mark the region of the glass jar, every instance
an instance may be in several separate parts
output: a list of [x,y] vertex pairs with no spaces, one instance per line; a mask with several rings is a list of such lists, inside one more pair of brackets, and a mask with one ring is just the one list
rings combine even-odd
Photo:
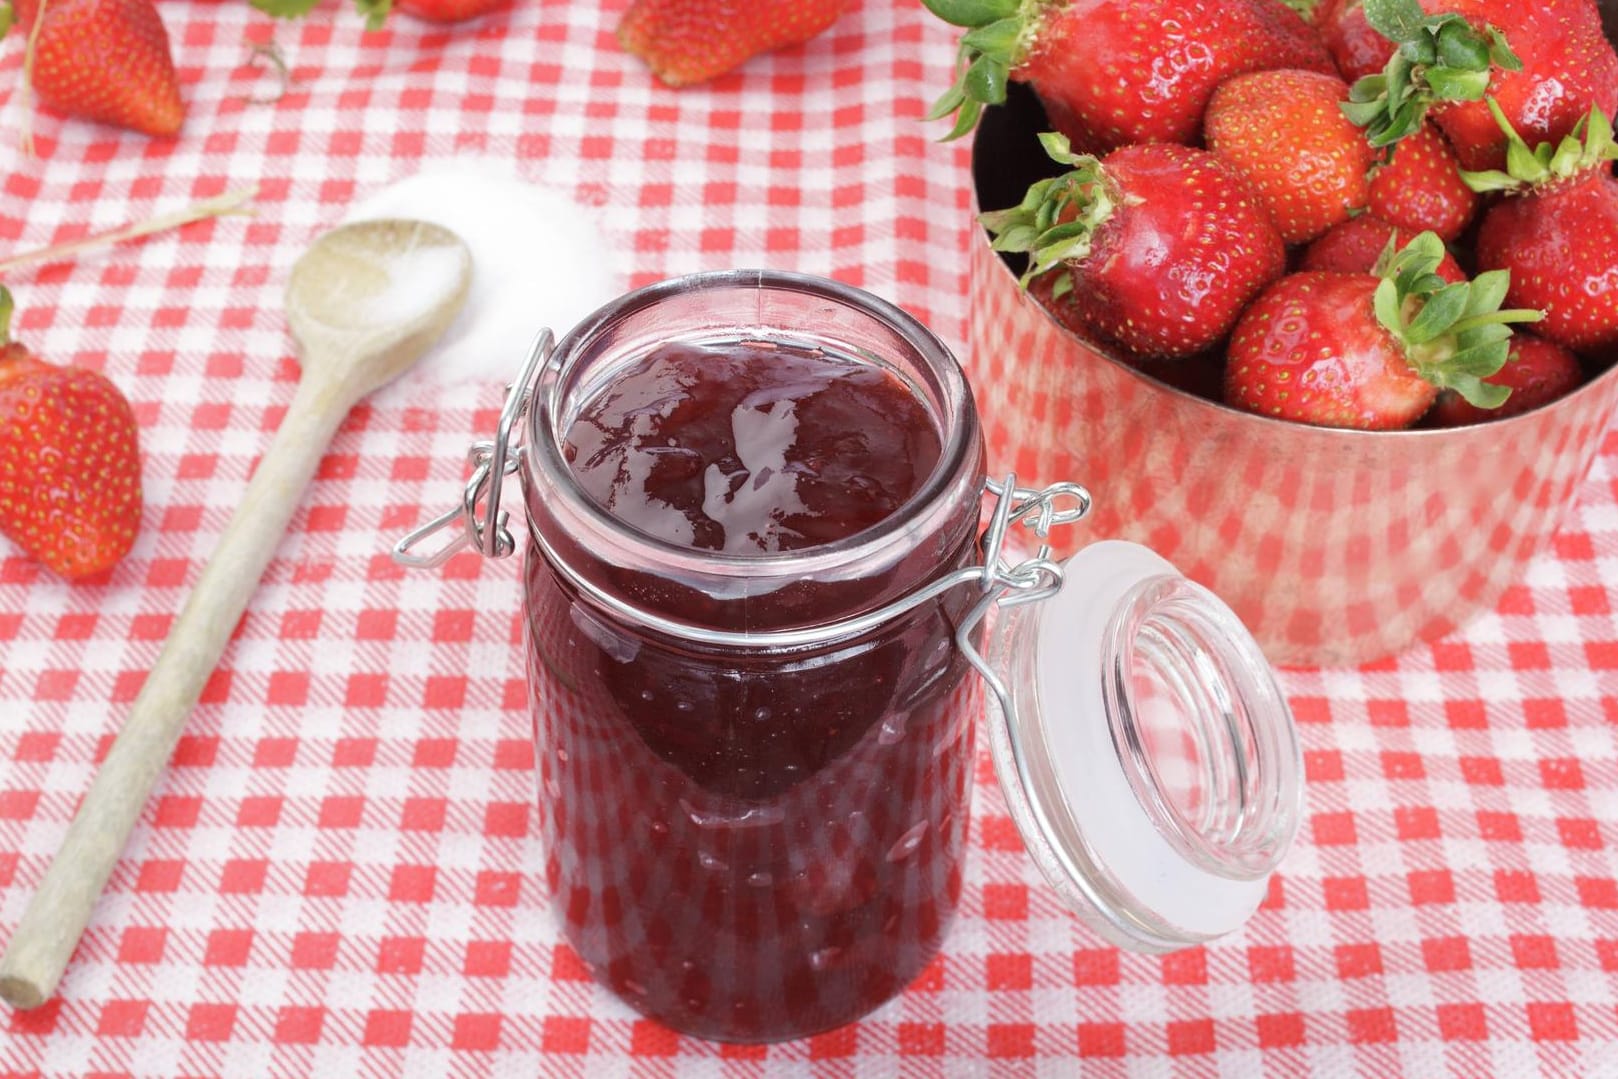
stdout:
[[[542,875],[567,940],[596,976],[636,1009],[686,1033],[746,1043],[801,1037],[855,1020],[903,989],[936,955],[962,891],[977,716],[992,689],[991,748],[1014,815],[1045,875],[1098,931],[1126,947],[1166,951],[1230,931],[1253,911],[1296,823],[1299,767],[1289,714],[1261,655],[1225,607],[1142,547],[1102,543],[1057,566],[1044,548],[1016,562],[1007,539],[1017,524],[1043,533],[1084,513],[1089,497],[1070,484],[1035,492],[986,479],[977,411],[960,367],[933,333],[894,306],[850,287],[797,274],[754,271],[697,275],[640,289],[599,310],[553,348],[543,334],[507,403],[495,441],[473,447],[474,475],[460,505],[399,543],[396,558],[431,566],[465,542],[498,556],[516,547],[499,507],[501,479],[520,471],[529,526],[524,585],[527,669],[538,766]],[[579,487],[563,447],[572,420],[635,361],[668,342],[714,345],[761,341],[885,367],[923,404],[943,447],[930,477],[888,518],[845,539],[782,554],[739,555],[668,544],[612,515]],[[416,553],[425,535],[462,523],[459,539],[431,556]],[[989,661],[978,650],[986,616],[1002,605]],[[982,524],[985,491],[995,496],[986,531]],[[510,443],[526,408],[523,446]]]

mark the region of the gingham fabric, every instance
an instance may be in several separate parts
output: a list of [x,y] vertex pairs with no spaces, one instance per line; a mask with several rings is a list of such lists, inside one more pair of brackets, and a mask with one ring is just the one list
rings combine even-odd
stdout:
[[[678,1075],[1618,1075],[1618,500],[1611,433],[1554,545],[1492,611],[1453,636],[1367,668],[1283,672],[1300,727],[1309,789],[1298,844],[1251,924],[1223,942],[1161,958],[1105,947],[1057,904],[1025,856],[980,749],[959,911],[940,954],[896,1000],[852,1027],[774,1047],[723,1046],[670,1033],[591,981],[546,900],[515,564],[459,556],[438,572],[406,574],[385,553],[392,539],[457,497],[466,443],[492,431],[501,385],[417,386],[356,412],[340,431],[115,873],[57,998],[41,1011],[0,1014],[0,1073],[11,1075]],[[266,88],[248,53],[272,28],[243,5],[172,1],[163,6],[190,109],[184,137],[169,144],[43,115],[34,121],[38,159],[17,155],[19,45],[5,44],[0,249],[31,248],[257,181],[259,212],[9,277],[20,307],[15,333],[51,358],[105,370],[129,392],[142,429],[147,519],[134,551],[104,583],[65,586],[7,547],[0,554],[0,937],[8,936],[291,394],[296,373],[279,308],[285,272],[304,244],[374,186],[459,152],[500,157],[601,212],[636,284],[691,270],[761,264],[829,274],[895,299],[957,343],[965,337],[968,154],[916,120],[950,73],[952,35],[909,0],[868,0],[819,40],[679,94],[657,85],[611,38],[620,3],[538,2],[448,32],[398,18],[376,35],[334,4],[274,33],[291,65],[292,88],[273,106],[244,100]]]

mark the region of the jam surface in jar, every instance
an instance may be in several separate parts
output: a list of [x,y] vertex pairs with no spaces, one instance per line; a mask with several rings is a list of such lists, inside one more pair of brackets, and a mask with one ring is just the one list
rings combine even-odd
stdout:
[[643,357],[584,407],[567,432],[565,454],[581,487],[617,518],[666,542],[742,555],[794,550],[843,539],[888,517],[924,484],[940,456],[940,438],[922,403],[891,374],[876,366],[764,342],[746,342],[724,347],[671,343]]
[[[952,640],[970,590],[953,591],[860,635],[784,652],[726,647],[635,628],[590,602],[532,546],[527,561],[526,603],[546,881],[569,943],[596,975],[636,1008],[682,1031],[728,1041],[768,1041],[804,1036],[854,1020],[904,988],[933,958],[960,894],[979,686]],[[942,438],[930,411],[897,376],[870,363],[776,343],[663,344],[622,367],[583,404],[566,432],[564,454],[581,490],[617,520],[665,543],[733,558],[805,550],[849,538],[904,511],[938,465]],[[847,616],[846,591],[812,581],[716,601],[775,626],[789,604],[793,621],[835,622]],[[977,520],[975,503],[927,542],[935,577],[972,561]]]

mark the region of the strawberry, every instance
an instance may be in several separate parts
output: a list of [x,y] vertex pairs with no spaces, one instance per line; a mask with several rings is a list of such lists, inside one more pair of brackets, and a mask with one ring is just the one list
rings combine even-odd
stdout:
[[1072,125],[1062,128],[1072,144],[1100,153],[1130,143],[1153,141],[1195,143],[1200,132],[1203,112],[1217,84],[1236,74],[1273,67],[1295,67],[1327,72],[1334,70],[1322,44],[1303,18],[1277,0],[922,0],[935,15],[968,31],[961,40],[957,83],[937,101],[928,118],[957,117],[950,139],[972,131],[983,106],[1004,102],[1007,79],[1028,83],[1052,112]]
[[1494,410],[1476,408],[1452,390],[1441,391],[1435,405],[1426,418],[1426,423],[1439,427],[1454,427],[1509,417],[1549,403],[1569,393],[1584,381],[1580,364],[1573,353],[1553,343],[1523,331],[1513,336],[1507,361],[1499,371],[1485,379],[1486,383],[1507,388],[1511,392],[1505,403]]
[[15,0],[15,19],[25,34],[31,32],[37,10],[44,11],[37,34],[30,34],[28,59],[24,62],[40,100],[60,112],[158,136],[175,136],[182,124],[185,111],[171,57],[166,29],[151,0]]
[[[1400,233],[1396,227],[1371,214],[1364,214],[1340,223],[1309,245],[1299,263],[1299,269],[1343,273],[1379,273],[1378,264],[1388,252],[1401,246]],[[1447,249],[1433,272],[1447,282],[1463,282],[1467,277]]]
[[1361,131],[1344,116],[1339,106],[1348,94],[1349,86],[1334,76],[1303,70],[1277,69],[1242,74],[1223,83],[1212,95],[1204,122],[1208,148],[1237,167],[1252,184],[1287,243],[1308,242],[1366,205],[1368,198],[1367,174],[1376,157]]
[[617,36],[622,48],[646,62],[655,75],[669,86],[682,86],[706,81],[731,70],[756,55],[813,38],[831,26],[856,0],[684,0],[636,0],[618,21]]
[[445,24],[465,21],[511,5],[512,0],[393,0],[392,7],[404,13],[425,21]]
[[1478,407],[1499,407],[1510,391],[1483,382],[1505,364],[1511,332],[1507,323],[1536,320],[1539,312],[1498,310],[1509,286],[1506,273],[1482,274],[1472,282],[1446,283],[1434,273],[1445,251],[1442,242],[1431,232],[1420,234],[1390,260],[1380,276],[1309,271],[1283,277],[1257,298],[1237,323],[1227,349],[1225,403],[1256,413],[1314,425],[1372,430],[1400,429],[1414,424],[1431,406],[1442,388],[1452,388]]
[[1545,309],[1546,315],[1538,334],[1573,350],[1595,350],[1618,343],[1618,186],[1609,164],[1618,157],[1609,118],[1597,107],[1575,131],[1554,147],[1545,142],[1532,151],[1497,110],[1497,118],[1508,138],[1507,172],[1467,173],[1468,182],[1480,190],[1502,190],[1512,194],[1487,211],[1477,233],[1476,252],[1480,267],[1511,272],[1511,302]]
[[1088,335],[1098,335],[1138,357],[1190,356],[1222,340],[1248,300],[1284,270],[1285,249],[1279,235],[1237,171],[1212,153],[1172,144],[1144,144],[1119,149],[1102,158],[1073,154],[1065,136],[1048,132],[1040,138],[1051,158],[1073,170],[1032,184],[1019,207],[981,215],[998,251],[1030,253],[1030,266],[1022,281],[1040,281],[1037,293],[1062,322]]
[[1594,105],[1611,114],[1618,105],[1618,55],[1603,35],[1598,9],[1590,0],[1427,0],[1363,0],[1365,15],[1377,30],[1399,45],[1383,73],[1357,81],[1349,115],[1369,128],[1374,145],[1385,145],[1414,132],[1427,109],[1450,140],[1463,167],[1472,170],[1500,168],[1506,145],[1483,100],[1486,91],[1497,100],[1514,126],[1530,141],[1555,141],[1567,134]]
[[1382,71],[1394,50],[1394,44],[1373,28],[1368,21],[1361,0],[1326,0],[1317,14],[1316,25],[1341,77],[1350,83]]
[[85,577],[108,569],[129,550],[139,526],[142,505],[137,434],[132,409],[115,385],[98,372],[47,364],[7,337],[12,306],[11,294],[0,285],[0,531],[58,574],[67,578]]
[[1428,229],[1447,242],[1452,241],[1467,227],[1477,209],[1478,198],[1462,178],[1456,156],[1441,132],[1430,122],[1425,122],[1412,134],[1394,145],[1390,161],[1376,167],[1371,171],[1368,204],[1371,213],[1414,234]]

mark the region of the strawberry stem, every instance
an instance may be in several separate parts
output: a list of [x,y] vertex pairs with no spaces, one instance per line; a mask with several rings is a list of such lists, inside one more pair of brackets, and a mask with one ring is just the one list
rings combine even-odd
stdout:
[[[993,250],[1029,254],[1029,265],[1020,282],[1025,288],[1031,280],[1071,261],[1080,261],[1089,255],[1094,232],[1112,216],[1118,198],[1097,157],[1073,154],[1067,136],[1049,131],[1038,136],[1048,155],[1059,164],[1075,166],[1070,172],[1031,184],[1019,206],[981,214],[979,220],[994,237]],[[1071,274],[1064,269],[1054,283],[1053,296],[1059,298],[1072,288]]]
[[181,210],[60,244],[21,253],[0,261],[0,274],[31,264],[64,260],[91,249],[114,245],[211,218],[237,213],[251,213],[242,206],[257,195],[259,189],[254,185],[223,194],[194,204]]
[[14,310],[14,300],[9,290],[4,285],[0,285],[0,348],[10,344],[9,327]]

